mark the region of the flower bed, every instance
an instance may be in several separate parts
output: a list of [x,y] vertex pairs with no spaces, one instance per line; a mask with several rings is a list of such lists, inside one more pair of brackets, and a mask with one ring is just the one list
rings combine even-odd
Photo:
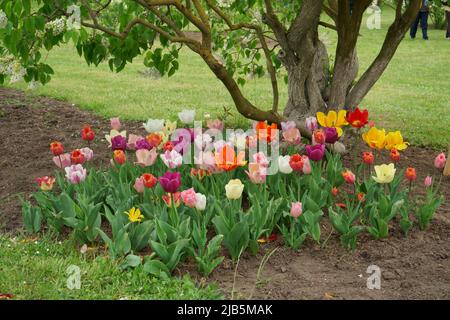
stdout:
[[[112,257],[125,258],[124,267],[144,264],[144,269],[153,274],[171,273],[180,262],[189,257],[195,261],[200,272],[205,275],[209,274],[223,261],[222,246],[235,262],[246,249],[255,254],[261,245],[281,235],[286,245],[298,250],[307,237],[320,242],[320,219],[328,219],[341,237],[342,245],[350,249],[356,248],[358,234],[368,232],[376,239],[389,237],[389,225],[396,222],[406,234],[415,222],[423,229],[427,228],[443,199],[431,177],[426,178],[427,194],[425,198],[415,199],[413,190],[416,177],[413,167],[398,173],[394,163],[400,161],[400,152],[408,147],[399,132],[386,133],[368,122],[368,113],[357,110],[353,112],[331,112],[307,119],[306,124],[312,133],[312,143],[304,146],[299,132],[294,123],[284,122],[279,133],[277,126],[259,122],[247,133],[225,129],[221,120],[208,121],[208,130],[201,129],[201,125],[193,125],[195,114],[187,110],[179,115],[186,128],[177,129],[177,123],[163,120],[150,120],[143,125],[148,134],[144,137],[121,131],[120,120],[111,119],[112,132],[106,137],[112,151],[111,167],[104,171],[90,166],[94,153],[89,147],[90,141],[96,138],[94,130],[87,125],[81,130],[81,137],[88,146],[65,154],[63,144],[56,142],[50,144],[54,163],[60,168],[53,177],[38,178],[39,191],[33,194],[35,205],[24,201],[23,212],[25,224],[29,232],[39,232],[42,222],[59,231],[70,227],[81,244],[104,241]],[[354,155],[354,170],[344,168],[339,153],[330,153],[326,147],[340,152],[345,148],[340,141],[344,134],[361,135],[368,148],[362,155]],[[380,152],[389,152],[393,163],[375,165]],[[446,162],[445,155],[436,157],[435,165],[440,171]],[[136,254],[148,248],[153,252],[142,259]]]

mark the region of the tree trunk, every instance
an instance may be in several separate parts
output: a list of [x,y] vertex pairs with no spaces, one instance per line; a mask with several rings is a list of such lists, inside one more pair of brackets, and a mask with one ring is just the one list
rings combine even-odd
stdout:
[[301,122],[307,117],[313,115],[318,111],[326,109],[329,92],[329,63],[328,54],[325,45],[318,39],[315,41],[304,41],[302,50],[305,54],[299,57],[295,63],[284,62],[288,73],[288,101],[283,115],[290,120]]

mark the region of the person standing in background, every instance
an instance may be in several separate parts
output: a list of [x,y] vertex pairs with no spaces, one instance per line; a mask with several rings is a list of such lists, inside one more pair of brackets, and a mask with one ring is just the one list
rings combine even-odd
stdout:
[[419,23],[420,21],[420,26],[422,30],[423,39],[428,41],[428,18],[430,9],[430,5],[429,0],[422,0],[422,6],[417,17],[411,26],[410,33],[411,39],[415,39]]
[[447,22],[446,39],[450,39],[450,1],[445,0],[441,0],[443,7],[443,8],[445,12]]

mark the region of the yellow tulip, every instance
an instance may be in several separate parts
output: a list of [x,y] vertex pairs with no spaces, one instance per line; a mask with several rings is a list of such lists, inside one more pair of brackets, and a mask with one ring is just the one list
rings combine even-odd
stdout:
[[397,131],[393,132],[389,132],[386,136],[386,149],[390,150],[395,149],[400,151],[404,150],[408,147],[408,143],[404,141],[400,131]]
[[141,222],[144,217],[141,213],[140,209],[138,207],[137,209],[133,207],[133,208],[130,209],[129,212],[125,212],[125,215],[126,213],[128,217],[130,222]]
[[363,140],[367,143],[370,148],[382,150],[386,145],[386,134],[384,129],[380,130],[374,127],[373,126],[370,130],[362,135]]
[[163,130],[166,135],[171,135],[177,128],[177,123],[176,121],[172,122],[168,120],[166,120],[165,123],[164,128]]
[[391,183],[393,180],[395,176],[396,170],[393,163],[391,163],[388,165],[384,164],[379,166],[374,167],[376,175],[371,177],[378,183],[383,184]]
[[231,200],[235,200],[239,199],[242,195],[244,189],[244,185],[242,183],[239,179],[233,179],[235,180],[230,180],[228,184],[225,187],[226,194],[227,198]]
[[331,112],[330,110],[326,116],[323,112],[318,112],[316,116],[319,123],[322,127],[335,128],[336,128],[337,132],[340,137],[343,133],[343,131],[341,127],[344,126],[348,125],[348,123],[346,119],[346,110],[340,110],[337,114],[336,111],[332,110]]

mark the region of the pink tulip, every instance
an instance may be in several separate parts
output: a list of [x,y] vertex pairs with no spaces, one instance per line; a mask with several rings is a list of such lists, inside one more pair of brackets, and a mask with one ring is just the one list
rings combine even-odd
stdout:
[[193,208],[196,206],[197,202],[197,196],[195,190],[192,188],[189,189],[181,192],[181,198],[184,204],[189,207],[192,208]]
[[70,183],[74,184],[78,184],[85,180],[87,175],[87,170],[80,164],[76,164],[78,165],[74,165],[65,168],[66,176]]
[[427,176],[424,181],[424,184],[426,187],[430,187],[431,186],[433,181],[431,176]]
[[446,157],[444,153],[441,153],[435,158],[434,165],[437,169],[443,169],[445,167],[446,161]]
[[301,136],[300,132],[297,128],[293,127],[295,128],[291,128],[285,131],[283,131],[283,137],[286,142],[291,145],[299,145],[301,142]]
[[115,118],[111,118],[110,120],[111,128],[114,130],[119,131],[121,127],[121,123],[119,118],[117,117]]
[[284,122],[281,122],[282,131],[285,132],[283,131],[288,131],[294,128],[296,128],[296,123],[293,121],[288,121]]
[[86,161],[90,161],[92,160],[94,155],[93,150],[87,147],[80,149],[81,153],[83,153],[85,160]]
[[139,135],[131,134],[130,134],[128,138],[127,145],[127,149],[130,150],[136,150],[136,142],[140,140],[145,138]]
[[303,160],[303,167],[302,172],[306,175],[307,175],[311,174],[312,170],[311,164],[309,159],[308,156],[302,156]]
[[137,160],[136,164],[137,164],[143,167],[152,166],[156,161],[158,153],[154,147],[152,150],[141,149],[136,151],[136,156]]
[[318,129],[318,125],[316,117],[309,117],[305,119],[305,123],[306,127],[310,130],[311,133]]
[[254,162],[258,164],[262,167],[267,168],[269,165],[269,161],[263,152],[258,152],[253,155]]
[[138,177],[140,178],[136,178],[134,185],[135,186],[133,186],[137,193],[143,193],[145,189],[144,182],[142,177]]
[[164,163],[168,168],[173,169],[180,167],[182,164],[183,159],[181,154],[176,151],[177,150],[173,150],[171,151],[167,151],[163,154],[160,155],[161,158]]
[[302,214],[302,203],[300,202],[295,202],[291,204],[291,211],[290,213],[292,217],[297,218]]
[[246,171],[247,174],[251,182],[255,184],[262,184],[266,181],[267,173],[267,169],[257,163],[250,163],[249,166],[249,171]]
[[224,127],[224,123],[221,120],[217,119],[213,119],[215,120],[208,120],[207,123],[207,127],[212,130],[218,130],[222,131]]
[[58,156],[53,157],[53,162],[55,163],[57,167],[61,168],[65,168],[71,165],[71,157],[69,153],[65,153]]

